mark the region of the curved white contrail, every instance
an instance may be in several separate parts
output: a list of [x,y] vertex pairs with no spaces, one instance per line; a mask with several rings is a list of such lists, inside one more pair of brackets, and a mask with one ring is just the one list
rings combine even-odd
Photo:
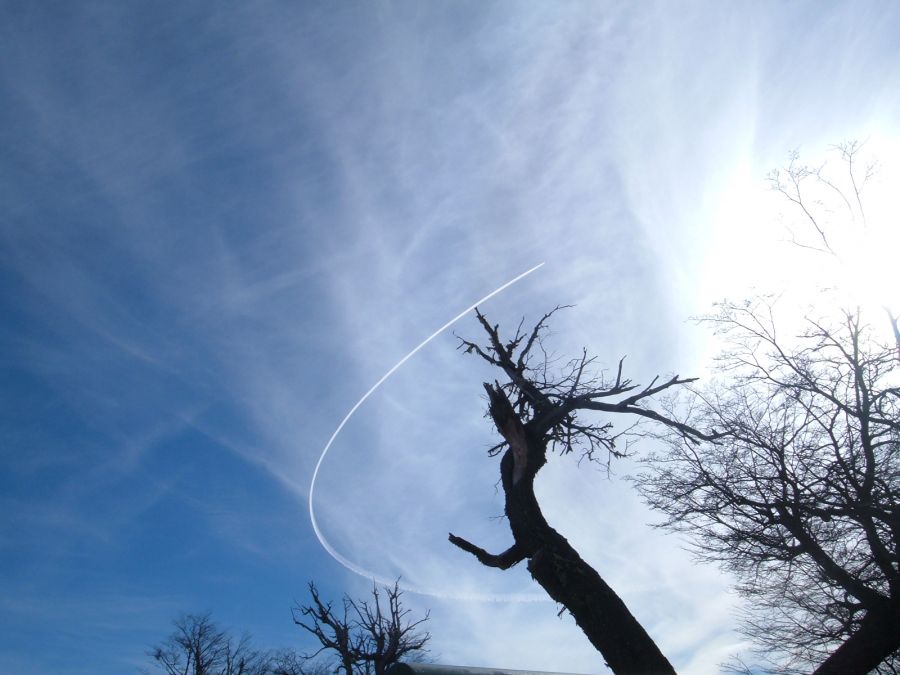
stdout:
[[[378,380],[356,403],[340,422],[324,447],[314,469],[309,489],[308,503],[310,520],[315,534],[320,544],[332,558],[347,569],[361,576],[383,584],[393,584],[395,579],[387,579],[374,574],[351,561],[338,552],[325,537],[320,528],[314,511],[314,492],[319,471],[330,448],[344,427],[357,410],[385,381],[412,357],[436,337],[471,311],[546,264],[542,262],[512,279],[463,310],[435,331],[408,353]],[[404,590],[434,597],[462,600],[491,601],[547,601],[545,596],[526,594],[491,595],[487,594],[447,593],[413,587],[403,584]]]

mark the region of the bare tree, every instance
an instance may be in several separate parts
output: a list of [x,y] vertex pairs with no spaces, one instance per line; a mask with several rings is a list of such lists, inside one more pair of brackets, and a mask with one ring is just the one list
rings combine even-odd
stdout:
[[806,671],[820,663],[816,673],[868,673],[900,649],[900,377],[900,362],[895,345],[877,338],[856,312],[845,312],[839,324],[810,319],[795,345],[777,331],[771,303],[724,304],[709,318],[730,345],[718,363],[727,380],[698,392],[690,400],[688,424],[716,430],[718,437],[700,444],[672,435],[667,452],[653,457],[639,487],[650,504],[668,515],[667,527],[690,535],[699,557],[721,563],[741,580],[740,590],[751,600],[746,632],[767,646],[771,653],[790,656],[781,665]]
[[[770,300],[762,299],[745,303],[722,303],[717,313],[705,318],[730,344],[718,363],[723,380],[688,399],[686,423],[719,430],[715,440],[699,445],[671,436],[669,451],[652,459],[641,487],[649,503],[669,515],[668,527],[689,534],[701,558],[718,561],[740,577],[740,589],[750,600],[745,629],[785,672],[845,673],[895,672],[900,664],[900,510],[899,412],[900,340],[896,316],[887,308],[891,336],[866,324],[860,308],[808,317],[799,337],[786,332]],[[875,166],[862,160],[860,143],[834,145],[839,164],[804,165],[793,152],[786,167],[769,174],[771,184],[794,208],[800,220],[789,228],[791,243],[852,275],[869,275],[859,256],[874,255],[863,195]]]
[[[403,608],[401,600],[402,593],[398,583],[380,590],[377,585],[373,585],[372,600],[355,600],[344,594],[340,608],[336,609],[331,602],[322,601],[314,582],[309,582],[309,588],[312,604],[296,606],[294,610],[294,622],[314,635],[322,647],[307,658],[312,658],[323,652],[333,652],[339,662],[336,671],[343,671],[345,675],[383,675],[388,667],[404,658],[422,658],[431,634],[421,631],[421,626],[429,618],[428,613],[417,621],[410,618],[411,610]],[[382,592],[386,600],[386,607],[382,602]]]
[[208,615],[186,614],[174,621],[175,630],[166,641],[152,648],[149,654],[167,675],[266,675],[270,672],[268,655],[251,647],[249,635],[235,642],[227,632],[219,628]]
[[311,660],[291,649],[284,649],[271,652],[268,657],[270,675],[330,675],[334,672],[334,668],[326,662],[318,660]]
[[589,460],[602,461],[625,454],[619,443],[638,431],[633,425],[617,433],[606,415],[628,415],[664,425],[689,438],[699,434],[693,428],[658,410],[653,403],[663,393],[693,381],[676,376],[641,387],[623,376],[623,361],[619,362],[614,380],[594,372],[595,360],[585,353],[556,370],[541,341],[553,311],[543,316],[531,331],[523,331],[522,323],[509,341],[502,339],[497,325],[491,325],[477,309],[476,315],[487,335],[486,345],[461,339],[461,349],[475,354],[505,373],[505,383],[485,383],[490,415],[502,440],[489,450],[491,456],[502,454],[500,465],[501,482],[505,497],[505,509],[514,543],[503,553],[492,554],[453,533],[448,537],[453,544],[476,557],[484,565],[505,570],[526,559],[530,573],[551,598],[566,608],[615,674],[650,673],[674,673],[674,669],[632,613],[600,574],[581,558],[577,551],[546,521],[534,492],[534,479],[547,460],[548,451],[563,454],[576,453]]

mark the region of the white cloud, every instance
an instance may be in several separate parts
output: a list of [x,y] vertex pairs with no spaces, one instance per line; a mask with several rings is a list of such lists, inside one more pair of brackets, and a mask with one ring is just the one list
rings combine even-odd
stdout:
[[[560,303],[577,303],[554,323],[559,354],[587,345],[611,368],[624,353],[635,380],[699,365],[707,345],[682,322],[719,293],[740,291],[762,270],[771,230],[762,231],[758,182],[789,150],[866,135],[896,108],[899,77],[880,7],[772,8],[754,5],[529,6],[498,2],[487,7],[440,5],[314,10],[301,16],[273,5],[220,9],[202,25],[229,46],[225,86],[215,97],[223,119],[190,119],[191,87],[215,87],[175,68],[151,88],[129,71],[110,67],[102,46],[86,44],[86,73],[105,72],[76,106],[53,79],[53,60],[24,61],[16,87],[45,143],[103,202],[98,221],[69,231],[5,227],[3,264],[21,276],[55,331],[78,336],[76,359],[36,343],[24,350],[87,414],[131,438],[103,475],[137,466],[167,435],[193,428],[274,477],[303,505],[308,477],[330,432],[358,397],[419,341],[474,299],[541,260],[547,266],[484,307],[490,318],[509,328]],[[450,529],[498,550],[510,542],[495,484],[497,465],[483,456],[492,434],[482,412],[480,381],[496,376],[443,337],[418,354],[362,408],[337,443],[323,470],[319,507],[326,533],[344,554],[375,572],[447,593],[534,593],[525,568],[506,574],[483,569],[445,542]],[[549,518],[622,593],[685,672],[708,673],[726,651],[745,649],[733,633],[727,580],[692,563],[674,540],[644,526],[651,518],[621,480],[609,481],[562,458],[546,468],[540,491]],[[552,605],[435,602],[434,635],[446,659],[478,665],[598,672],[599,659],[569,619],[557,619]],[[261,551],[249,533],[258,514],[229,513],[218,525],[222,536]],[[255,181],[205,180],[234,156],[253,162]],[[150,390],[154,405],[141,407],[129,394]],[[59,209],[76,211],[82,196],[68,196]],[[468,320],[457,330],[476,337],[480,329]]]

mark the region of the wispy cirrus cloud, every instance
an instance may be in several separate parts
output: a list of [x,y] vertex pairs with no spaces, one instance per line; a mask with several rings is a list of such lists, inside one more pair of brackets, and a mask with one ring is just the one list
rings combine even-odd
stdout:
[[[338,576],[305,523],[304,498],[318,453],[346,410],[395,362],[468,303],[541,260],[546,267],[484,306],[490,318],[509,328],[558,304],[577,304],[555,321],[554,345],[561,355],[588,345],[611,368],[623,354],[635,380],[703,364],[704,342],[682,322],[720,292],[737,292],[774,264],[749,213],[761,177],[794,146],[818,146],[890,124],[899,89],[890,8],[875,3],[816,7],[617,5],[524,6],[502,3],[304,7],[276,3],[159,10],[159,16],[89,3],[62,13],[9,13],[3,37],[4,204],[0,266],[13,291],[2,298],[9,322],[1,329],[10,391],[30,397],[6,423],[4,458],[20,479],[5,499],[32,534],[5,524],[2,541],[38,557],[62,531],[105,543],[96,554],[74,547],[116,579],[137,575],[149,597],[169,583],[179,601],[202,603],[276,633],[282,619],[259,618],[316,576],[365,594],[367,582]],[[444,335],[410,360],[355,416],[324,465],[319,505],[323,526],[341,552],[374,572],[448,595],[530,593],[536,589],[524,569],[505,574],[482,569],[444,541],[450,528],[499,549],[508,542],[493,464],[483,454],[491,439],[479,383],[495,376]],[[623,483],[556,457],[540,483],[549,518],[619,589],[685,672],[709,673],[725,652],[746,648],[731,631],[729,581],[693,564],[675,540],[643,527],[651,518]],[[457,663],[598,672],[601,662],[577,630],[548,604],[484,604],[410,596],[417,609],[433,605],[436,650]],[[230,587],[191,575],[213,560],[236,582]],[[469,319],[456,329],[472,338],[480,329]]]

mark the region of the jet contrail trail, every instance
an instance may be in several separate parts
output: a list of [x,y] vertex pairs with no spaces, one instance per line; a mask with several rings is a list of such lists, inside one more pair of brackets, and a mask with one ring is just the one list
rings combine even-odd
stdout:
[[[384,584],[394,584],[394,579],[385,579],[368,571],[346,558],[335,549],[325,537],[318,524],[314,508],[314,493],[316,481],[323,461],[336,438],[356,411],[384,382],[413,356],[436,337],[471,311],[546,264],[542,262],[512,279],[466,308],[439,328],[408,353],[378,380],[356,403],[340,422],[324,447],[314,469],[309,489],[308,503],[310,520],[315,534],[320,544],[332,558],[347,569],[363,577]],[[416,588],[403,585],[404,590],[434,597],[464,600],[489,601],[547,601],[546,597],[537,595],[525,594],[493,595],[485,594],[445,593]]]

